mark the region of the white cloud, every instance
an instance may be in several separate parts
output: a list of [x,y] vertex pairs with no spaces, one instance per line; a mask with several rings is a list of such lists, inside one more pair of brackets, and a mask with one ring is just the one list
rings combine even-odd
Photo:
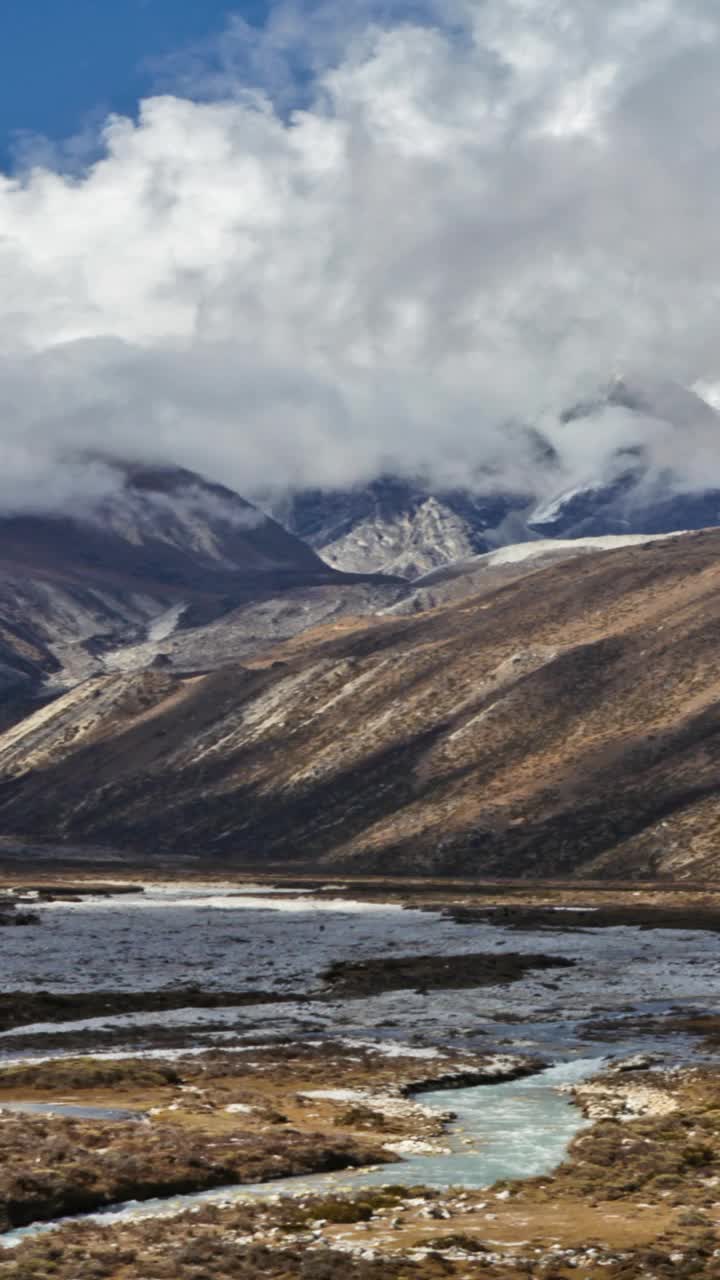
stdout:
[[[0,414],[5,448],[0,503],[62,506],[83,489],[83,471],[57,459],[90,447],[142,458],[174,459],[247,492],[272,483],[347,483],[387,466],[428,468],[455,481],[487,461],[501,486],[542,485],[507,422],[542,422],[561,446],[568,478],[604,465],[609,449],[629,437],[628,415],[616,407],[588,431],[556,427],[555,413],[623,368],[710,387],[720,383],[720,176],[720,13],[712,0],[476,0],[454,0],[413,18],[396,5],[384,20],[377,6],[278,7],[264,34],[234,20],[221,44],[172,68],[181,89],[144,101],[137,120],[108,119],[98,160],[79,174],[44,166],[0,181]],[[652,416],[631,429],[692,482],[720,481],[720,461],[706,422],[686,426],[702,436],[702,469],[691,467],[686,432],[670,431]],[[93,464],[86,486],[94,496],[111,474]]]

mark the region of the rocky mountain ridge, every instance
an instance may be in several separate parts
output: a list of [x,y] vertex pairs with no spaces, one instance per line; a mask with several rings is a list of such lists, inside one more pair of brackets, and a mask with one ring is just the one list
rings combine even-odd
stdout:
[[[412,579],[448,563],[487,552],[496,544],[485,535],[503,524],[516,505],[527,506],[530,499],[503,495],[483,497],[459,489],[434,492],[421,482],[410,482],[394,476],[382,476],[365,486],[343,491],[308,490],[283,497],[271,507],[279,520],[316,550],[334,567],[355,572],[388,572]],[[511,541],[512,521],[506,535]]]

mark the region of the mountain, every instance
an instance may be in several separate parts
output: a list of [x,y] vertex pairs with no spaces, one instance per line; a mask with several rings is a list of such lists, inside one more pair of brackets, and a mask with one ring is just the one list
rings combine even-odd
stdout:
[[529,532],[546,538],[575,538],[627,533],[663,534],[683,530],[692,530],[720,525],[720,489],[710,488],[697,492],[677,490],[673,479],[669,477],[663,482],[650,486],[640,468],[626,473],[608,485],[591,485],[559,494],[550,502],[538,507],[528,515],[527,525]]
[[[498,492],[498,480],[476,468],[468,478],[468,490],[437,488],[426,479],[413,482],[386,475],[367,485],[341,491],[306,490],[274,500],[272,511],[282,523],[316,549],[328,563],[345,570],[393,573],[416,579],[439,567],[524,540],[666,533],[720,525],[720,488],[703,487],[657,456],[657,428],[671,427],[669,452],[681,462],[704,449],[712,458],[720,454],[720,414],[695,393],[672,382],[627,381],[617,378],[595,395],[561,413],[553,443],[536,430],[522,432],[508,428],[511,452],[525,459],[527,473],[541,499],[529,492]],[[565,456],[576,457],[582,432],[594,441],[608,437],[607,415],[621,411],[624,416],[623,444],[593,451],[597,472],[569,486]]]
[[720,414],[693,392],[670,381],[634,385],[617,378],[598,399],[576,405],[561,417],[568,431],[596,430],[605,410],[616,408],[625,410],[638,421],[638,435],[610,454],[607,463],[612,479],[594,480],[559,492],[527,514],[528,531],[539,536],[568,538],[628,533],[658,534],[720,525],[720,488],[690,485],[680,470],[653,461],[652,437],[640,430],[647,421],[670,426],[676,442],[670,451],[683,463],[685,455],[704,450],[716,457],[720,440]]
[[138,641],[102,651],[100,671],[138,671],[155,665],[177,673],[195,673],[265,652],[281,642],[318,627],[344,628],[349,620],[372,616],[387,617],[420,612],[450,601],[493,589],[557,562],[647,540],[643,537],[622,536],[616,537],[537,541],[509,546],[445,566],[410,582],[369,576],[316,586],[289,588],[280,593],[245,603],[206,624],[179,626],[178,605],[156,618]]
[[[318,551],[326,562],[340,570],[366,573],[381,572],[413,579],[439,566],[490,550],[497,543],[486,535],[502,526],[515,510],[527,507],[531,499],[508,495],[478,495],[457,489],[434,492],[419,481],[412,483],[395,476],[384,476],[362,487],[337,491],[307,490],[283,497],[273,507],[274,514],[286,527]],[[507,540],[512,540],[512,525],[508,528]]]
[[132,584],[159,590],[182,588],[209,594],[219,585],[232,580],[253,590],[260,576],[273,575],[273,580],[302,576],[328,579],[328,569],[310,548],[234,492],[184,469],[113,463],[118,488],[80,515],[52,516],[23,515],[5,516],[0,521],[0,568],[24,566],[30,574],[56,575],[64,581],[88,582],[101,573],[105,583],[119,582],[123,588]]
[[[73,515],[6,515],[0,519],[0,725],[18,717],[38,696],[48,696],[122,660],[119,653],[133,648],[141,662],[143,643],[158,645],[177,632],[213,622],[224,615],[291,595],[296,614],[287,611],[278,632],[283,638],[305,624],[303,592],[310,591],[309,621],[343,609],[343,593],[367,595],[367,579],[342,575],[325,564],[309,546],[233,492],[180,468],[139,466],[112,462],[116,482],[109,495],[89,509]],[[318,610],[316,597],[324,592],[331,598]]]
[[407,617],[346,619],[327,629],[305,632],[267,656],[185,678],[164,670],[106,675],[87,681],[0,736],[0,820],[4,832],[35,840],[106,843],[149,856],[191,854],[237,866],[527,877],[572,875],[716,877],[720,874],[720,688],[716,641],[720,622],[720,530],[631,545],[567,560],[441,608]]

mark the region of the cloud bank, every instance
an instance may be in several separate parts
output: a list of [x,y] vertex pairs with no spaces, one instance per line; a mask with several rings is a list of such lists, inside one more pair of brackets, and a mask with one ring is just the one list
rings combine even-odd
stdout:
[[[222,39],[163,68],[163,92],[140,103],[137,119],[109,118],[93,143],[93,160],[78,168],[78,147],[36,150],[43,163],[0,178],[0,419],[3,458],[0,507],[52,509],[99,497],[117,482],[111,469],[77,460],[98,450],[143,460],[175,461],[246,492],[288,485],[347,485],[386,470],[428,471],[437,482],[541,490],[549,482],[518,426],[532,424],[551,436],[567,482],[606,467],[613,450],[642,438],[659,468],[670,466],[690,485],[720,480],[713,420],[687,406],[680,429],[664,422],[668,382],[701,386],[711,399],[720,380],[720,11],[709,0],[444,0],[443,5],[279,5],[262,31],[232,19]],[[620,372],[656,389],[641,415],[615,404],[589,422],[562,425],[557,415]]]

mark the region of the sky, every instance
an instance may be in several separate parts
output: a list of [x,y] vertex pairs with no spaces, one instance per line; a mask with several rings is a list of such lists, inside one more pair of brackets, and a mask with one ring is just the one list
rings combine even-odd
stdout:
[[[96,0],[4,0],[0,14],[0,154],[4,167],[13,164],[24,138],[49,137],[58,142],[94,129],[108,112],[134,115],[140,98],[154,89],[155,64],[193,47],[222,31],[233,8],[231,0],[117,0],[114,4]],[[269,7],[265,0],[249,0],[233,9],[249,21],[263,22]]]
[[[96,459],[101,453],[187,465],[250,494],[269,487],[359,484],[382,471],[424,472],[438,485],[537,491],[612,474],[627,447],[644,447],[652,474],[690,488],[720,481],[713,415],[688,396],[678,412],[677,386],[694,387],[714,403],[720,395],[720,13],[716,0],[293,0],[241,5],[191,0],[5,0],[0,13],[0,440],[0,505],[6,509],[54,509],[97,500],[113,481]],[[642,412],[602,404],[591,419],[563,423],[567,406],[598,395],[617,374],[645,389]],[[559,452],[557,475],[540,467],[526,427],[544,432]]]

